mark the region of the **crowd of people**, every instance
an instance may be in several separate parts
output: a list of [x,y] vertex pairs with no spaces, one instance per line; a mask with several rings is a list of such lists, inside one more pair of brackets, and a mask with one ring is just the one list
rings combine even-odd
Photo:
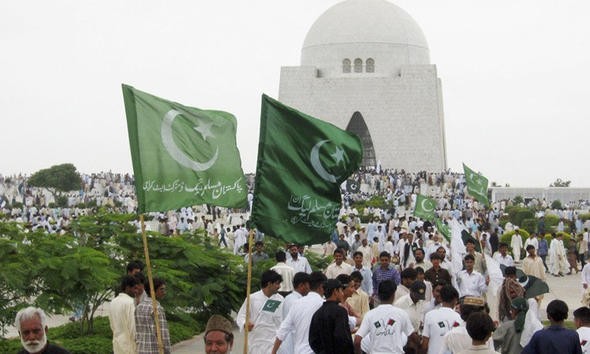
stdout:
[[[333,262],[324,271],[313,271],[305,266],[305,255],[297,245],[291,245],[275,254],[276,264],[262,274],[259,291],[251,294],[249,301],[245,300],[235,320],[239,330],[248,332],[248,353],[255,353],[452,353],[585,353],[590,351],[590,307],[584,306],[573,311],[577,332],[563,327],[569,311],[567,304],[560,300],[551,301],[547,306],[547,318],[551,325],[544,330],[538,309],[544,292],[534,293],[523,282],[522,275],[544,279],[546,269],[534,246],[527,245],[527,256],[521,263],[524,273],[520,275],[513,258],[506,252],[509,245],[502,243],[493,257],[485,257],[468,242],[465,255],[460,259],[461,268],[456,271],[447,255],[447,245],[443,243],[428,254],[430,261],[424,260],[423,255],[428,253],[422,248],[414,248],[412,261],[404,265],[397,260],[392,263],[392,254],[381,250],[375,265],[373,261],[366,265],[363,252],[357,249],[349,257],[346,248],[336,247],[333,251]],[[490,281],[493,266],[502,269],[500,286],[493,290]],[[414,236],[409,232],[402,232],[401,241]],[[227,343],[226,349],[231,348],[231,343]]]
[[[579,217],[580,211],[588,207],[588,201],[571,202],[564,210],[549,210],[546,201],[534,200],[528,202],[546,208],[538,216],[540,230],[544,214],[556,215],[570,225],[574,234],[579,233],[573,259],[559,232],[549,243],[534,233],[523,242],[517,225],[506,224],[503,229],[498,221],[512,201],[494,201],[487,209],[466,195],[464,175],[457,173],[412,173],[373,170],[356,173],[343,186],[343,206],[331,239],[322,246],[323,256],[333,256],[333,262],[324,269],[312,269],[302,245],[289,245],[275,254],[276,264],[262,274],[259,291],[252,293],[239,310],[234,323],[247,332],[249,353],[482,353],[500,351],[504,353],[577,353],[589,350],[584,343],[590,339],[590,310],[586,306],[574,311],[578,332],[562,328],[569,311],[563,300],[552,301],[546,308],[552,326],[542,330],[538,309],[543,294],[527,295],[522,279],[528,276],[543,281],[547,275],[564,276],[580,269],[590,305],[590,268],[586,263],[590,238],[587,227]],[[133,212],[136,204],[132,176],[108,173],[82,175],[82,190],[68,193],[68,207],[50,207],[51,197],[44,189],[27,186],[25,176],[0,177],[0,213],[33,229],[41,228],[49,233],[66,231],[71,219],[93,212],[93,206],[109,205],[118,212]],[[248,210],[239,211],[202,205],[154,215],[153,229],[169,236],[203,228],[222,247],[255,263],[269,258],[263,249],[264,234],[255,232],[255,249],[248,254]],[[114,353],[157,353],[152,304],[143,274],[132,269],[122,280],[119,293],[110,304],[109,318],[113,332]],[[456,243],[430,222],[411,216],[418,194],[426,194],[436,200],[435,212],[438,218],[471,236]],[[214,316],[209,321],[204,336],[206,353],[227,353],[233,345],[232,322],[222,316]],[[379,196],[392,203],[389,209],[366,207],[360,214],[353,203]],[[157,308],[166,352],[170,352],[169,334],[163,310],[158,302]],[[165,281],[154,280],[156,298],[165,295]],[[514,231],[509,243],[500,242],[504,231]]]

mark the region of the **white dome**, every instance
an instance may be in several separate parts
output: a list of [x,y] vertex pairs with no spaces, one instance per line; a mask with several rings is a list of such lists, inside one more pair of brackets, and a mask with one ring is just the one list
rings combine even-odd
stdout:
[[302,50],[302,65],[316,66],[320,71],[322,75],[330,76],[341,72],[342,60],[360,58],[364,60],[371,58],[375,60],[375,74],[383,74],[390,75],[399,73],[400,66],[430,64],[428,44],[420,27],[408,13],[390,2],[383,0],[348,0],[337,4],[325,11],[315,22],[310,29],[305,39]]

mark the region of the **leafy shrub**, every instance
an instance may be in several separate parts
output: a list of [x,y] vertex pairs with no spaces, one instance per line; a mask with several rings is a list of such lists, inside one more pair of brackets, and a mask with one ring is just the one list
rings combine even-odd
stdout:
[[559,222],[560,218],[556,215],[550,214],[545,214],[544,218],[545,222],[545,228],[546,232],[552,232],[556,230],[556,227]]
[[521,227],[525,230],[530,233],[536,232],[537,223],[537,219],[533,218],[528,218],[530,219],[526,219],[522,220]]
[[0,353],[16,353],[22,350],[22,346],[20,342],[20,340],[16,339],[8,340],[4,339],[0,339]]
[[584,222],[588,220],[590,220],[590,213],[584,213],[579,215],[579,219],[580,219]]
[[72,339],[66,339],[62,341],[52,341],[65,348],[72,354],[86,354],[90,353],[97,354],[112,354],[112,339],[106,337],[95,335],[87,336]]
[[316,253],[307,251],[306,253],[305,251],[305,256],[310,264],[311,267],[313,271],[322,271],[326,269],[329,264],[333,261],[333,256],[331,255],[323,256]]
[[551,204],[551,209],[558,210],[564,209],[563,208],[562,204],[560,200],[554,200]]

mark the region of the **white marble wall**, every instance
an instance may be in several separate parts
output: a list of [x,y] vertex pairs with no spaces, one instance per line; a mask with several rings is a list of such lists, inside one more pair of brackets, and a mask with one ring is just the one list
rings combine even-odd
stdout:
[[[447,168],[446,157],[441,88],[435,65],[411,65],[401,67],[398,75],[369,74],[371,73],[323,76],[315,66],[282,67],[279,94],[280,101],[310,115],[332,123],[344,130],[355,111],[359,111],[363,116],[371,134],[376,154],[376,160],[381,162],[383,168],[395,168],[410,171],[426,170],[431,171],[440,171]],[[380,61],[376,61],[377,68]]]

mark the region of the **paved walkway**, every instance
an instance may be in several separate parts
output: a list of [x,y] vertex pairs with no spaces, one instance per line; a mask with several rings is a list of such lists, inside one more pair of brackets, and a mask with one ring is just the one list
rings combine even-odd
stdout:
[[[548,274],[547,282],[550,288],[550,293],[546,294],[541,304],[540,310],[542,319],[546,319],[546,307],[549,302],[555,299],[560,299],[568,303],[570,319],[573,319],[572,311],[582,306],[580,302],[582,291],[580,274],[575,274],[563,277],[555,277]],[[198,335],[189,340],[176,344],[173,348],[172,353],[177,354],[204,354],[204,343],[202,335]],[[243,345],[244,335],[235,328],[234,333],[235,338],[232,353],[237,354],[243,353]]]

